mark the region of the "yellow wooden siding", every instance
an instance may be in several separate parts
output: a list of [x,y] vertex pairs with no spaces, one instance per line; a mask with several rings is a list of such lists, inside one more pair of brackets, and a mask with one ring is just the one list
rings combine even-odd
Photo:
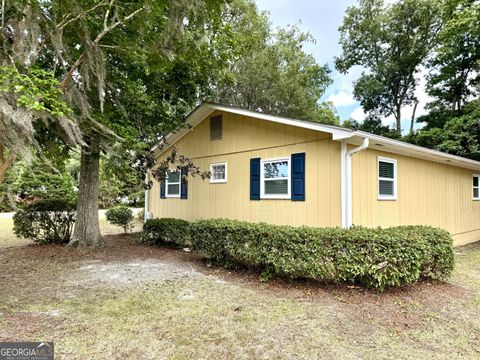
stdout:
[[[353,223],[358,225],[383,227],[397,225],[425,224],[443,228],[447,230],[453,235],[456,245],[460,245],[480,239],[480,201],[472,201],[472,176],[475,171],[414,158],[369,149],[353,155],[352,164],[353,192]],[[378,200],[378,175],[377,162],[379,156],[397,160],[397,200]]]
[[[276,224],[323,226],[341,226],[340,163],[340,143],[332,140],[329,134],[223,112],[223,140],[210,142],[208,118],[194,128],[175,144],[181,153],[189,157],[203,169],[208,170],[211,163],[228,162],[228,183],[213,183],[199,178],[189,178],[188,199],[184,200],[177,198],[160,199],[159,183],[155,180],[153,189],[149,192],[150,208],[154,217],[173,217],[191,220],[206,218],[227,218]],[[369,149],[353,155],[352,164],[353,194],[353,224],[368,226],[389,226],[413,224],[424,224],[444,228],[454,235],[456,246],[480,239],[480,201],[472,201],[472,175],[476,171]],[[306,152],[306,201],[295,202],[290,200],[250,200],[250,159],[258,157],[263,159],[288,157],[297,152]],[[397,201],[378,200],[377,156],[397,159]]]
[[[154,217],[173,217],[191,220],[206,218],[229,218],[257,222],[280,224],[320,226],[339,226],[341,222],[340,193],[340,144],[330,140],[330,135],[296,127],[273,123],[233,114],[223,113],[223,139],[219,141],[210,141],[208,119],[194,128],[175,145],[181,154],[188,156],[201,168],[208,170],[211,163],[226,161],[228,165],[228,181],[224,183],[214,183],[198,178],[190,178],[188,186],[188,199],[184,200],[176,198],[160,199],[159,184],[156,180],[150,195],[150,207]],[[276,199],[255,201],[250,200],[250,159],[258,157],[263,159],[287,157],[300,152],[306,152],[306,201],[280,200]]]

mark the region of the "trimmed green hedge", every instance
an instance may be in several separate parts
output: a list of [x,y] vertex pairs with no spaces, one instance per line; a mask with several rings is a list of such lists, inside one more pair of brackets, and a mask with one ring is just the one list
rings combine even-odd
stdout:
[[190,227],[193,248],[199,251],[209,260],[223,266],[241,265],[261,270],[266,278],[277,275],[293,278],[307,278],[327,282],[345,282],[382,290],[388,287],[412,283],[422,278],[445,280],[449,277],[454,266],[453,241],[448,232],[427,226],[407,226],[382,229],[376,228],[354,227],[350,229],[279,226],[261,223],[257,224],[225,219],[195,221]]
[[159,219],[157,218],[148,220],[144,223],[142,232],[139,241],[148,244],[168,244],[182,247],[190,244],[190,223],[184,220],[172,218],[163,218]]

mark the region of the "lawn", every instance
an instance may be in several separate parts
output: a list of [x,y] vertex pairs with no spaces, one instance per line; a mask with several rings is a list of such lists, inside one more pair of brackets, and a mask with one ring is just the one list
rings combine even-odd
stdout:
[[0,219],[0,341],[15,340],[54,340],[58,358],[75,359],[135,358],[168,359],[289,359],[293,358],[400,359],[480,359],[480,244],[457,249],[457,266],[451,281],[446,284],[423,283],[381,293],[346,286],[332,286],[276,280],[263,284],[256,274],[211,268],[192,252],[135,244],[136,235],[112,234],[116,229],[102,223],[109,246],[101,250],[78,250],[57,246],[30,246],[14,237],[7,219]]

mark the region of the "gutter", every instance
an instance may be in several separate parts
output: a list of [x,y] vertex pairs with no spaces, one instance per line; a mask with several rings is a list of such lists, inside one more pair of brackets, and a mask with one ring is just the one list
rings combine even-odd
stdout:
[[348,228],[352,226],[353,219],[352,202],[352,156],[356,153],[360,152],[368,148],[369,144],[369,138],[364,137],[361,145],[347,151],[347,145],[346,140],[342,140],[341,147],[341,191],[342,213],[342,228]]

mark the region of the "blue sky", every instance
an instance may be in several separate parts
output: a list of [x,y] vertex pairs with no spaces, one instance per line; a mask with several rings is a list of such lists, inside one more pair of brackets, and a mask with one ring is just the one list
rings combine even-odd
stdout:
[[[362,70],[356,69],[345,75],[339,74],[334,68],[333,58],[341,54],[341,49],[338,44],[339,36],[338,28],[342,22],[345,11],[349,6],[356,5],[357,0],[256,0],[259,9],[270,11],[270,18],[274,27],[283,26],[300,22],[300,28],[311,33],[316,40],[316,44],[308,44],[305,49],[309,53],[313,54],[319,64],[328,64],[332,70],[333,84],[328,88],[326,93],[321,100],[328,100],[333,102],[342,120],[352,117],[357,120],[363,120],[364,114],[358,102],[354,100],[352,95],[353,87],[353,82],[359,75]],[[428,98],[423,89],[423,83],[421,80],[417,95],[420,101],[417,116],[424,113],[423,107]],[[408,127],[408,119],[411,115],[411,108],[405,108],[403,112],[405,119],[402,129]],[[385,124],[391,125],[394,118],[383,119]]]

